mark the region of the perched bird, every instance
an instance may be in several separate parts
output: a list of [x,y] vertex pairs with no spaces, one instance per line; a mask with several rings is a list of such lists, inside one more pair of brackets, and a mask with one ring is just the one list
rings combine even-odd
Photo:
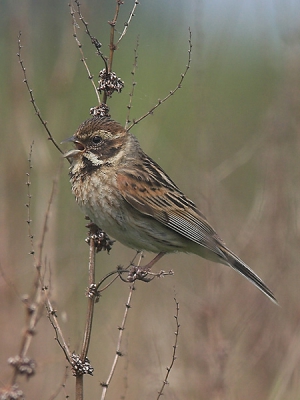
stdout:
[[75,147],[63,155],[71,161],[70,172],[71,187],[77,202],[84,213],[89,217],[91,221],[108,234],[125,245],[136,250],[143,250],[157,253],[156,257],[146,266],[146,271],[166,253],[179,252],[193,253],[212,261],[228,265],[243,275],[272,300],[276,303],[276,299],[271,291],[265,284],[243,261],[227,248],[219,236],[193,202],[186,197],[158,164],[143,152],[136,137],[129,132],[118,123],[107,117],[94,116],[81,124],[73,136],[67,140],[74,143]]

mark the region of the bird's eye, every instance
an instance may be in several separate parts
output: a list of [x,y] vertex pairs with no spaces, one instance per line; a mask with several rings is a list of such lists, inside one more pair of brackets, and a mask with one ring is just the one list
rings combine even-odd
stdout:
[[101,142],[102,138],[99,136],[97,135],[93,137],[92,140],[94,144],[99,144]]

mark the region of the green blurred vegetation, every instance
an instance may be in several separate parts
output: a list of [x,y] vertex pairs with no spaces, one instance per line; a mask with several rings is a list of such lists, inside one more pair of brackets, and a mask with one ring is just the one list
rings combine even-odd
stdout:
[[[133,128],[145,151],[163,167],[185,193],[195,201],[212,222],[230,248],[240,255],[266,282],[278,297],[281,307],[275,307],[246,281],[222,266],[211,264],[194,256],[181,254],[165,257],[157,268],[175,269],[175,276],[137,285],[122,348],[124,354],[107,398],[119,398],[125,392],[128,399],[154,399],[171,358],[174,329],[174,292],[180,305],[180,330],[178,356],[164,395],[169,399],[298,399],[300,366],[299,325],[299,193],[299,145],[300,69],[299,32],[295,19],[297,5],[288,1],[284,9],[275,2],[228,2],[227,12],[219,2],[165,1],[141,2],[126,35],[115,54],[114,70],[125,82],[125,90],[109,101],[113,118],[125,124],[132,78],[133,52],[139,34],[138,65],[131,118],[138,118],[176,86],[187,62],[188,26],[192,29],[192,65],[180,90],[150,116]],[[67,2],[25,0],[17,2],[11,0],[2,2],[0,17],[0,86],[1,128],[0,167],[1,225],[0,264],[6,278],[0,275],[1,383],[10,382],[11,371],[5,360],[17,353],[24,321],[24,312],[20,298],[32,289],[34,273],[26,222],[28,154],[34,140],[31,179],[32,204],[30,217],[37,247],[40,239],[54,177],[59,181],[55,199],[52,205],[44,252],[44,268],[51,273],[51,293],[71,349],[78,350],[82,336],[86,304],[84,295],[87,284],[88,248],[84,241],[86,233],[85,221],[71,194],[66,163],[49,141],[31,106],[16,55],[18,31],[22,31],[22,54],[30,86],[43,117],[57,142],[71,136],[81,122],[89,117],[89,109],[98,102],[80,59]],[[127,284],[118,282],[104,292],[97,306],[90,355],[95,377],[87,377],[86,398],[96,398],[100,392],[99,382],[106,379],[116,348],[116,342],[128,291]],[[63,379],[65,361],[62,353],[53,339],[54,333],[45,315],[40,322],[29,353],[38,363],[37,375],[28,381],[19,381],[28,399],[48,399]],[[108,51],[109,28],[107,22],[113,18],[115,2],[111,0],[82,2],[82,10],[91,31],[102,42],[104,54]],[[120,264],[127,265],[134,252],[116,243],[110,255],[99,253],[97,280]],[[78,32],[88,64],[95,77],[103,67],[81,26]],[[117,30],[121,31],[133,4],[127,0],[122,7]],[[74,396],[74,382],[70,375],[66,387],[66,394]],[[244,19],[249,5],[253,6],[252,23]],[[57,398],[66,398],[63,390]]]

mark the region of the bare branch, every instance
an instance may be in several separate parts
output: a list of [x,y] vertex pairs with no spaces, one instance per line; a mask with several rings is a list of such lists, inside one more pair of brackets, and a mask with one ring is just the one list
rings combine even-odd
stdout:
[[127,129],[128,130],[129,130],[134,126],[151,114],[163,103],[169,99],[177,90],[181,88],[182,83],[190,67],[191,61],[191,57],[192,43],[191,39],[192,37],[191,30],[189,27],[189,39],[188,60],[185,71],[182,73],[179,81],[177,85],[174,90],[171,90],[167,96],[162,99],[159,99],[156,105],[151,108],[148,112],[139,118],[138,119],[134,119],[132,123]]
[[55,332],[55,338],[57,342],[63,351],[67,360],[68,361],[71,366],[72,364],[72,355],[66,342],[63,335],[62,331],[58,322],[56,311],[53,307],[50,300],[47,295],[46,304],[47,316]]
[[96,37],[92,36],[88,26],[88,24],[85,20],[81,12],[81,6],[79,0],[75,0],[75,4],[77,5],[77,12],[79,16],[79,18],[83,25],[84,25],[86,34],[88,35],[90,39],[92,44],[95,46],[97,55],[99,55],[102,59],[105,65],[106,70],[108,71],[107,59],[108,58],[104,56],[100,49],[101,49],[102,45],[98,40]]
[[[75,11],[72,6],[73,5],[69,4],[70,9],[70,13],[72,17],[73,21],[73,37],[74,37],[80,51],[82,57],[81,60],[83,63],[88,75],[88,77],[92,84],[95,91],[99,106],[101,103],[100,97],[95,83],[93,79],[93,76],[90,71],[88,66],[82,49],[82,45],[79,40],[77,34],[77,28],[79,28],[75,16]],[[85,22],[81,16],[81,20]]]
[[80,357],[82,361],[87,357],[90,341],[92,325],[93,316],[95,300],[96,295],[97,291],[94,290],[95,286],[95,262],[96,250],[97,250],[95,240],[92,234],[96,234],[96,225],[92,225],[90,231],[90,242],[89,247],[90,245],[89,258],[89,278],[88,280],[89,284],[88,299],[88,306],[86,318],[86,324],[84,332],[84,337],[80,354]]
[[108,72],[110,72],[112,71],[112,67],[114,51],[116,50],[116,45],[114,44],[114,40],[115,28],[117,21],[120,9],[120,6],[124,3],[120,0],[116,0],[116,5],[115,14],[113,18],[113,20],[108,22],[111,28],[110,29],[110,45],[109,43],[110,53],[108,65]]
[[132,77],[132,81],[131,90],[129,94],[129,103],[127,106],[128,111],[127,113],[125,125],[125,129],[127,129],[128,125],[130,122],[129,117],[130,119],[130,113],[132,105],[133,95],[134,95],[134,91],[136,84],[135,80],[134,80],[137,67],[138,53],[139,40],[139,36],[138,35],[136,46],[134,50],[134,59],[133,68],[131,73]]
[[53,200],[53,194],[55,190],[55,181],[54,183],[45,219],[39,253],[38,259],[35,258],[35,253],[33,245],[33,236],[31,230],[31,218],[30,214],[31,208],[30,176],[32,167],[31,159],[32,155],[32,145],[31,145],[28,162],[29,162],[29,170],[26,174],[27,176],[27,180],[26,184],[28,189],[27,192],[28,202],[26,205],[28,212],[27,216],[28,232],[30,240],[31,248],[30,254],[34,255],[34,263],[36,274],[33,285],[32,295],[23,297],[23,302],[26,308],[26,325],[22,335],[20,347],[19,351],[17,355],[9,358],[8,362],[14,369],[14,371],[11,382],[11,388],[15,387],[18,375],[24,375],[24,373],[28,378],[35,374],[35,361],[27,356],[28,351],[33,337],[36,331],[36,327],[41,317],[43,308],[47,298],[47,288],[43,282],[43,277],[41,274],[41,265],[42,249],[44,244],[45,234],[47,230],[47,224],[50,206]]
[[59,386],[54,392],[47,400],[55,400],[62,390],[64,391],[64,392],[66,400],[69,396],[66,393],[65,389],[66,383],[68,376],[68,366],[65,367],[65,372],[61,384],[60,382]]
[[[130,287],[130,289],[126,305],[125,304],[125,309],[121,326],[117,329],[119,329],[119,335],[117,345],[116,352],[110,372],[106,382],[105,382],[101,384],[103,388],[101,398],[101,400],[104,400],[106,396],[107,391],[110,384],[115,371],[120,356],[122,356],[121,349],[121,345],[126,322],[129,310],[131,307],[130,303],[132,298],[133,292],[135,289],[134,282]],[[138,264],[139,266],[142,258],[142,256],[140,253],[140,257],[139,259]]]
[[135,14],[135,10],[140,1],[136,0],[135,1],[133,7],[130,13],[129,17],[127,21],[124,25],[124,27],[123,31],[120,36],[116,44],[117,45],[119,44],[125,35],[132,19]]
[[34,236],[32,233],[31,228],[31,219],[30,215],[31,205],[31,197],[32,199],[30,188],[31,184],[30,177],[30,172],[32,168],[32,153],[34,142],[31,143],[30,150],[28,160],[28,164],[29,170],[26,174],[27,178],[26,184],[27,188],[27,194],[28,202],[26,203],[27,213],[27,218],[28,236],[30,240],[30,245],[31,247],[30,254],[34,255],[35,251],[34,250],[34,246],[33,242]]
[[175,334],[175,339],[173,347],[172,358],[170,365],[167,368],[167,372],[164,379],[163,383],[158,393],[157,400],[163,395],[163,391],[165,387],[168,383],[168,379],[176,359],[176,354],[178,339],[180,325],[178,321],[179,313],[179,304],[175,296],[174,299],[176,307],[176,313],[174,317],[176,322],[176,330],[174,334]]
[[47,133],[48,134],[48,138],[54,145],[61,154],[63,154],[63,152],[58,145],[54,139],[50,131],[47,126],[47,122],[43,119],[37,105],[33,95],[33,91],[30,87],[28,81],[26,71],[26,69],[24,65],[24,62],[21,57],[21,51],[22,47],[21,42],[21,32],[20,30],[18,37],[18,51],[17,55],[23,74],[24,78],[23,82],[24,82],[26,86],[30,96],[30,100],[32,104],[35,111],[35,112]]
[[36,268],[40,268],[42,264],[42,257],[46,234],[48,230],[48,222],[50,214],[50,210],[56,193],[58,182],[59,170],[57,174],[53,181],[52,188],[49,199],[47,209],[45,214],[43,227],[41,239],[38,245],[39,251],[38,257],[36,263]]

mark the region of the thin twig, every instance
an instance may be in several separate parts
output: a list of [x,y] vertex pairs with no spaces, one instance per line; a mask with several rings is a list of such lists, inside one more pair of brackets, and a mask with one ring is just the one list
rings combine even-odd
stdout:
[[135,1],[133,7],[130,13],[129,17],[127,21],[124,25],[124,27],[123,31],[120,36],[116,44],[117,45],[119,44],[125,35],[132,19],[135,14],[135,10],[140,1],[136,0]]
[[125,129],[127,129],[127,127],[130,122],[129,117],[130,119],[130,114],[131,110],[134,91],[136,84],[135,80],[134,80],[137,67],[138,53],[139,40],[139,36],[138,35],[136,46],[134,50],[134,59],[133,68],[131,73],[132,77],[132,81],[131,90],[129,94],[129,103],[127,106],[128,111],[127,113],[125,125]]
[[91,240],[90,238],[89,259],[89,276],[88,280],[89,284],[88,301],[88,306],[86,318],[86,324],[84,332],[84,337],[81,350],[80,355],[81,360],[84,361],[87,356],[88,351],[90,342],[92,326],[94,309],[95,302],[94,289],[93,292],[91,290],[95,284],[95,262],[96,250],[95,241],[92,237],[94,226],[91,229],[90,234]]
[[[130,287],[130,289],[126,305],[125,304],[125,309],[121,326],[117,329],[119,329],[119,335],[117,345],[116,352],[111,369],[109,375],[107,379],[104,383],[102,383],[103,388],[101,398],[101,400],[104,400],[106,396],[108,388],[111,382],[113,375],[114,375],[119,357],[122,356],[121,347],[122,340],[126,322],[129,310],[131,307],[130,303],[132,298],[133,292],[135,288],[134,282]],[[142,258],[142,254],[140,254],[140,258],[138,264],[139,266]]]
[[36,271],[36,275],[33,286],[33,293],[22,300],[26,307],[26,326],[22,338],[18,356],[10,358],[10,364],[15,367],[11,382],[12,387],[16,384],[17,376],[20,374],[24,374],[24,366],[26,366],[26,373],[28,378],[34,374],[35,370],[35,364],[34,360],[30,360],[27,355],[37,324],[41,317],[43,307],[45,303],[47,295],[46,294],[47,289],[44,285],[41,273],[41,265],[42,249],[44,245],[45,237],[45,233],[47,230],[47,224],[50,206],[53,200],[53,194],[55,190],[55,182],[54,182],[52,191],[47,210],[43,228],[43,231],[38,260],[36,260],[33,242],[33,236],[31,230],[31,193],[30,188],[31,184],[30,179],[32,164],[31,160],[32,156],[32,144],[31,146],[28,160],[29,166],[29,170],[26,174],[27,178],[26,184],[28,189],[27,192],[28,202],[26,205],[28,211],[27,213],[28,235],[30,239],[30,243],[31,249],[30,254],[34,255],[34,264]]
[[114,40],[115,28],[117,21],[120,9],[120,6],[124,3],[120,0],[116,0],[116,5],[115,14],[112,20],[108,22],[111,28],[110,29],[110,41],[109,45],[110,53],[108,64],[108,72],[111,72],[112,70],[113,58],[114,52],[116,49],[116,45],[114,44]]
[[[138,250],[135,255],[129,265],[124,269],[118,269],[114,271],[113,271],[107,275],[97,284],[96,289],[97,290],[99,290],[99,292],[100,293],[107,289],[114,281],[120,277],[122,273],[128,272],[128,270],[133,264],[138,254],[141,254]],[[99,289],[102,284],[107,278],[113,275],[113,274],[117,274],[109,283],[100,290]]]
[[65,399],[69,398],[65,391],[66,382],[68,377],[68,366],[65,367],[65,372],[61,383],[60,383],[58,388],[55,391],[47,400],[55,400],[56,398],[64,388]]
[[40,268],[42,264],[42,257],[46,234],[48,230],[48,222],[50,215],[50,210],[57,190],[59,171],[53,181],[52,188],[45,215],[44,220],[43,229],[41,239],[38,245],[39,251],[36,264],[36,267]]
[[175,341],[173,346],[172,359],[170,364],[168,368],[167,366],[167,371],[162,385],[158,393],[157,400],[163,395],[163,391],[165,387],[169,382],[168,381],[169,376],[172,369],[175,361],[177,357],[176,358],[176,354],[178,339],[180,325],[178,321],[179,313],[179,304],[175,296],[174,299],[176,307],[176,313],[174,317],[176,322],[176,330],[174,334],[175,334]]
[[92,35],[89,29],[88,24],[85,20],[81,12],[81,6],[79,0],[75,0],[75,4],[77,5],[77,12],[79,16],[80,21],[81,21],[85,28],[85,31],[94,46],[95,46],[97,54],[98,55],[101,57],[105,65],[106,72],[108,72],[108,70],[107,57],[104,56],[100,49],[101,49],[102,45],[98,40],[96,37],[92,36]]
[[[73,5],[69,4],[70,9],[70,13],[72,17],[73,21],[73,37],[74,37],[77,44],[82,57],[81,60],[83,63],[88,75],[88,77],[92,84],[95,91],[99,106],[101,103],[100,96],[95,83],[93,79],[93,75],[91,73],[87,64],[86,59],[83,52],[82,45],[79,40],[77,34],[77,28],[79,28],[78,24],[75,17],[75,11],[72,6]],[[80,18],[85,22],[82,17]]]
[[182,73],[179,81],[175,89],[170,91],[168,95],[162,99],[159,99],[156,105],[152,107],[149,111],[142,116],[137,119],[134,119],[132,123],[127,129],[128,130],[129,130],[134,126],[151,114],[162,104],[170,98],[177,90],[181,88],[182,83],[190,67],[191,61],[191,57],[192,43],[191,39],[192,39],[191,29],[189,27],[189,38],[188,42],[189,42],[188,56],[188,60],[185,71]]
[[56,191],[58,181],[59,171],[53,182],[52,190],[50,196],[44,220],[42,235],[39,245],[39,253],[35,264],[38,271],[38,278],[41,286],[45,295],[45,306],[47,311],[47,315],[50,322],[55,332],[56,337],[55,338],[59,345],[63,351],[68,362],[72,365],[72,356],[67,343],[65,339],[61,328],[59,324],[56,312],[51,302],[49,295],[48,287],[45,286],[43,276],[41,275],[42,261],[42,257],[45,240],[48,229],[48,222],[50,214],[50,211]]
[[20,30],[18,37],[18,51],[17,55],[23,74],[24,78],[23,81],[25,84],[30,96],[30,101],[32,104],[35,111],[35,112],[47,133],[48,134],[48,138],[54,145],[61,154],[63,154],[63,152],[58,145],[54,139],[50,131],[47,126],[47,122],[43,119],[37,105],[33,95],[33,91],[30,87],[28,81],[26,71],[26,69],[24,65],[24,62],[21,57],[21,51],[22,47],[21,42],[21,32]]
[[30,172],[32,168],[32,154],[34,142],[31,143],[30,150],[28,160],[28,164],[29,170],[26,174],[27,178],[26,184],[27,188],[27,196],[28,200],[26,204],[27,210],[27,217],[28,235],[30,242],[31,249],[30,254],[34,255],[34,245],[33,243],[34,235],[32,234],[31,227],[30,211],[31,207],[31,198],[32,198],[30,190],[31,181],[30,180]]
[[50,322],[55,332],[55,339],[63,351],[67,360],[68,361],[71,366],[72,364],[72,355],[66,342],[63,335],[62,331],[58,322],[56,311],[53,307],[49,298],[47,296],[46,301],[46,305],[47,315]]
[[[80,353],[80,359],[82,363],[88,362],[87,356],[89,348],[91,336],[92,327],[94,311],[95,300],[98,296],[97,291],[95,291],[95,265],[96,249],[96,245],[94,237],[96,234],[98,228],[92,224],[89,233],[89,271],[88,284],[89,282],[87,297],[88,297],[88,301],[84,334],[83,340]],[[78,374],[75,374],[76,378],[76,400],[83,400],[83,374],[82,373]]]

